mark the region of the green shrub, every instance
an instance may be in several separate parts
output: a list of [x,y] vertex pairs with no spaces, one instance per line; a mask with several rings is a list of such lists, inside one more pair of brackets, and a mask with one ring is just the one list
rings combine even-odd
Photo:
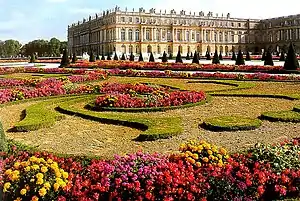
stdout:
[[152,52],[150,53],[149,62],[155,62],[155,60]]
[[199,60],[196,50],[193,57],[192,63],[199,64]]
[[162,59],[162,62],[167,62],[168,61],[167,58],[167,54],[164,52],[166,51],[164,51]]
[[242,50],[239,50],[236,60],[235,66],[236,65],[245,65],[245,63],[242,52],[240,51]]
[[274,62],[273,61],[271,52],[268,50],[266,53],[265,60],[264,61],[264,65],[267,65],[274,66]]
[[296,57],[295,51],[294,49],[294,45],[291,43],[289,47],[289,48],[286,59],[284,65],[284,69],[289,70],[297,70],[298,67],[299,69],[299,63],[297,58]]
[[95,62],[95,58],[93,52],[91,52],[90,55],[89,62]]
[[300,167],[300,162],[299,157],[300,149],[299,142],[296,140],[292,140],[294,141],[291,141],[276,145],[266,145],[258,143],[254,147],[249,149],[248,152],[251,153],[253,159],[259,161],[265,162],[266,163],[270,163],[271,166],[275,171],[280,172],[285,169],[299,169]]
[[183,63],[180,51],[178,51],[178,53],[176,57],[176,63]]
[[263,119],[271,121],[291,122],[297,123],[300,122],[300,113],[293,111],[277,111],[275,112],[266,112],[261,114],[260,118]]
[[205,128],[209,130],[216,131],[228,131],[247,130],[252,130],[257,128],[261,126],[262,122],[258,119],[253,119],[244,117],[232,116],[220,116],[222,117],[217,117],[211,118],[204,120],[203,124],[201,125]]
[[140,53],[138,61],[141,62],[145,61],[143,59],[142,53]]
[[113,60],[117,61],[118,60],[118,56],[117,56],[116,52],[115,52]]
[[212,62],[214,64],[220,64],[219,56],[218,55],[217,51],[216,49]]

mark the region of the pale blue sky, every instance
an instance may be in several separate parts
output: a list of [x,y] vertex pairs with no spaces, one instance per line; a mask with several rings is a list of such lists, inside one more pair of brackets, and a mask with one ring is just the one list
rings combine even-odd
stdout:
[[206,12],[211,11],[214,13],[225,14],[230,12],[232,17],[251,18],[266,18],[300,13],[300,0],[287,0],[283,1],[275,0],[190,0],[115,0],[0,0],[0,40],[15,39],[23,43],[36,39],[45,39],[49,40],[52,37],[56,37],[61,40],[66,40],[67,25],[87,17],[91,14],[99,13],[105,10],[113,8],[117,5],[124,9],[126,7],[131,11],[133,7],[137,11],[139,7],[143,7],[147,10],[154,8],[168,11],[172,9],[179,11],[183,9],[187,11],[197,12],[202,11]]

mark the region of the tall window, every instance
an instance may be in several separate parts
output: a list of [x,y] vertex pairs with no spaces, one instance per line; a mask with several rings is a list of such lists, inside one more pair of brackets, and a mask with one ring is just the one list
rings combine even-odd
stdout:
[[234,36],[234,32],[231,32],[231,41],[234,42],[235,42]]
[[139,31],[140,30],[136,29],[135,34],[135,41],[139,41],[140,39],[139,35]]
[[190,32],[188,30],[186,33],[186,41],[189,41],[190,37]]
[[151,53],[152,51],[152,47],[153,46],[149,45],[147,47],[147,53]]
[[126,54],[126,46],[124,45],[121,46],[122,53]]
[[168,31],[167,34],[167,40],[170,41],[171,39],[171,31]]
[[221,31],[219,34],[219,42],[223,42],[223,33]]
[[157,41],[161,40],[160,37],[160,30],[158,28],[156,31],[156,40],[159,40]]
[[210,32],[208,31],[206,31],[206,41],[209,41],[210,39]]
[[214,41],[217,42],[218,42],[217,39],[217,32],[215,32],[214,35]]
[[229,34],[225,33],[225,42],[228,42],[228,35]]
[[172,53],[171,48],[172,47],[168,46],[168,52],[169,54]]
[[197,33],[196,39],[199,43],[200,39],[200,33]]
[[160,54],[161,54],[161,49],[159,45],[157,47],[157,53]]
[[146,40],[150,40],[150,30],[147,29],[146,32]]
[[122,29],[121,32],[121,40],[124,41],[125,41],[125,29]]
[[133,39],[133,34],[132,29],[129,29],[128,34],[129,40],[132,41]]
[[129,47],[129,53],[133,53],[133,46],[131,44]]
[[192,36],[192,41],[196,40],[195,39],[195,33],[193,31]]
[[181,32],[179,31],[177,31],[177,41],[181,41]]
[[139,46],[136,46],[136,54],[137,54],[141,53],[139,51]]

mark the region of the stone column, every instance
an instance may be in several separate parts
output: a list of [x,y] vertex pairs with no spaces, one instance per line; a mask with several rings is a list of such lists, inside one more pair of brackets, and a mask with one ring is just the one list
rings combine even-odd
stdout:
[[154,41],[154,28],[151,28],[151,41]]

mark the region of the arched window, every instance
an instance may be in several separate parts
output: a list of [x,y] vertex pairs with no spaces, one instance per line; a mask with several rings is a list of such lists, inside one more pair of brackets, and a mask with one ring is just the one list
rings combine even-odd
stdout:
[[125,41],[125,29],[122,29],[121,32],[121,41]]
[[188,31],[186,31],[186,41],[189,41],[190,39],[190,32]]
[[157,53],[160,54],[161,54],[161,49],[159,45],[157,47]]
[[149,45],[147,47],[147,53],[151,53],[152,51],[152,47],[153,46]]
[[121,48],[122,53],[126,54],[126,46],[124,45],[122,45]]
[[129,29],[128,34],[129,41],[133,41],[133,34],[132,29]]
[[136,29],[135,34],[135,41],[139,41],[140,40],[139,31],[140,30]]
[[150,30],[148,28],[146,31],[146,40],[150,40]]
[[133,53],[133,46],[131,44],[129,47],[129,53]]

